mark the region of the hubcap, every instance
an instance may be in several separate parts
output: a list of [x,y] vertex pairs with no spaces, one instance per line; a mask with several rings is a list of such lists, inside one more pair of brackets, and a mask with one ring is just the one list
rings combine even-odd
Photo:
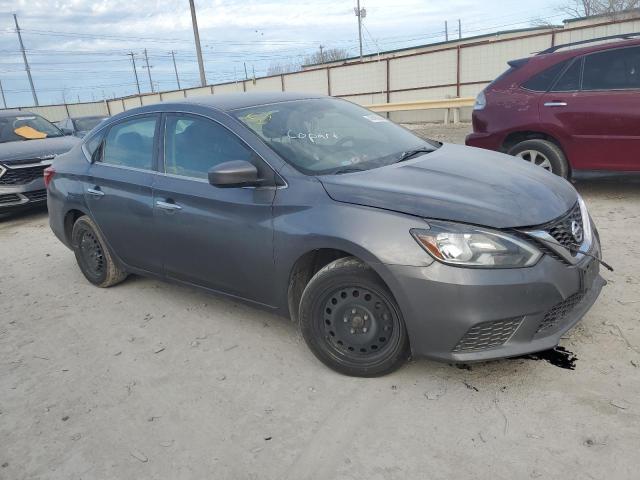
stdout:
[[553,173],[553,169],[551,163],[547,157],[539,151],[533,150],[526,150],[516,154],[516,156],[521,158],[545,169]]
[[360,287],[349,287],[336,290],[329,294],[325,302],[323,311],[325,339],[334,350],[347,355],[368,356],[379,353],[387,347],[394,330],[394,322],[396,315],[385,299],[373,291]]
[[104,269],[104,255],[101,246],[93,232],[87,230],[82,232],[82,236],[79,244],[82,257],[87,268],[95,275],[100,275]]

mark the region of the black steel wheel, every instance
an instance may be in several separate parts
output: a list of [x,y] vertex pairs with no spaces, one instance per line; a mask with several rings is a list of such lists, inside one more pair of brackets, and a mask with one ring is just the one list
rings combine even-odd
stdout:
[[378,376],[391,372],[400,366],[408,357],[409,345],[405,326],[398,306],[388,289],[377,275],[363,263],[352,257],[336,260],[319,271],[310,281],[303,294],[300,306],[300,316],[302,333],[311,350],[323,363],[342,373],[355,376]]
[[106,244],[102,238],[94,222],[87,216],[82,216],[75,222],[72,232],[72,246],[80,269],[86,278],[93,284],[102,287],[108,287],[120,282],[126,278],[127,274],[115,263],[111,254]]

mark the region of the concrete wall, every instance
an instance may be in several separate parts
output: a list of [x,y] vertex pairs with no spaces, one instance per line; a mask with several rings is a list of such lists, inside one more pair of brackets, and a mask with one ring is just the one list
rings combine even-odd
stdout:
[[[203,87],[157,93],[89,103],[20,108],[39,113],[54,122],[68,116],[93,115],[113,115],[129,109],[162,101],[173,101],[192,96],[255,91],[286,91],[325,94],[341,97],[363,105],[380,103],[475,96],[492,80],[507,68],[507,60],[530,56],[553,45],[613,35],[640,31],[640,16],[636,14],[621,17],[614,20],[604,17],[597,17],[566,22],[564,27],[545,27],[514,31],[384,53],[366,57],[365,61],[339,62],[317,67],[306,67],[303,71]],[[442,121],[443,111],[414,111],[410,112],[395,112],[389,115],[394,121],[409,122]],[[470,120],[471,109],[467,108],[461,110],[461,119]]]

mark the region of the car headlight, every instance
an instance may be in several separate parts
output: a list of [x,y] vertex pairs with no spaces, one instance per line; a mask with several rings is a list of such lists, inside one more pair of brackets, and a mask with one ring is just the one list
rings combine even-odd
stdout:
[[500,232],[467,225],[445,222],[429,222],[428,229],[412,229],[411,233],[419,244],[432,256],[437,260],[446,264],[457,266],[485,268],[516,268],[534,266],[543,254],[534,246],[516,237]]
[[589,246],[591,245],[593,232],[592,231],[592,226],[590,216],[585,202],[582,197],[578,194],[578,199],[579,207],[581,212],[583,233],[583,244]]

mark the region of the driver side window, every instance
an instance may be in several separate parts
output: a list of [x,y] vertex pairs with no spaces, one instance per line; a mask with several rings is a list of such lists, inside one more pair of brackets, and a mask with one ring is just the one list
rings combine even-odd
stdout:
[[202,117],[186,115],[166,115],[164,155],[165,173],[201,179],[208,179],[208,170],[221,163],[233,160],[243,160],[256,163],[254,153],[233,133],[217,123]]

